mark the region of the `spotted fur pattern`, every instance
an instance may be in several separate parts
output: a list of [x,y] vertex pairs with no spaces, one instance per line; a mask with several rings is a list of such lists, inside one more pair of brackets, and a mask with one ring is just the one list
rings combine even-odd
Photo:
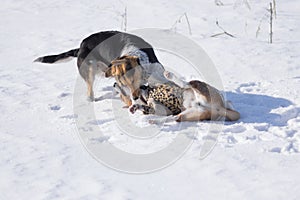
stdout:
[[[168,84],[161,84],[159,85],[148,89],[148,98],[145,99],[147,100],[152,99],[157,103],[161,104],[162,105],[169,110],[172,114],[173,115],[179,114],[182,110],[183,106],[183,89],[173,84],[172,85]],[[148,104],[149,107],[151,107],[146,110],[152,111],[154,109],[152,109],[154,105],[151,103]]]

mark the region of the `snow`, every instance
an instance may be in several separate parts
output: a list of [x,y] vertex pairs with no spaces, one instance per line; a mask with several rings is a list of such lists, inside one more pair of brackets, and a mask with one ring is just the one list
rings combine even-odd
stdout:
[[[0,128],[0,199],[158,199],[240,199],[299,199],[300,195],[299,167],[300,135],[300,55],[299,0],[276,1],[277,16],[274,20],[274,44],[268,44],[268,1],[249,0],[250,10],[243,0],[221,0],[224,6],[218,6],[212,1],[136,1],[82,1],[47,1],[43,0],[23,1],[2,0],[0,10],[0,23],[2,28],[0,34]],[[96,97],[106,96],[94,104],[96,119],[89,121],[88,127],[95,130],[102,129],[103,137],[95,136],[91,144],[110,144],[129,153],[138,153],[147,154],[158,151],[170,145],[179,133],[192,140],[191,146],[180,155],[180,159],[164,168],[151,173],[143,173],[138,175],[116,171],[100,163],[86,151],[79,136],[76,121],[80,116],[74,112],[73,103],[76,83],[81,81],[78,74],[75,59],[69,62],[52,65],[47,65],[31,62],[38,56],[61,52],[77,47],[82,39],[95,32],[103,30],[121,30],[125,5],[127,9],[127,27],[128,31],[147,27],[165,29],[171,28],[175,21],[186,12],[192,29],[191,36],[184,18],[175,25],[177,32],[191,39],[204,49],[214,63],[219,74],[227,97],[241,114],[241,119],[233,123],[226,122],[217,138],[218,142],[208,156],[199,160],[210,122],[201,122],[167,123],[154,137],[142,140],[122,133],[115,125],[116,119],[111,103],[118,105],[119,100],[111,95],[113,80],[98,79],[96,83]],[[157,55],[162,63],[181,75],[187,80],[199,77],[187,69],[188,63],[169,53],[157,50]],[[126,119],[145,129],[149,128],[148,117],[137,113]],[[215,25],[215,21],[236,38],[225,36],[210,37],[223,31]],[[192,134],[195,129],[199,130],[196,135]],[[256,35],[259,24],[261,29]],[[86,94],[83,90],[81,98]]]

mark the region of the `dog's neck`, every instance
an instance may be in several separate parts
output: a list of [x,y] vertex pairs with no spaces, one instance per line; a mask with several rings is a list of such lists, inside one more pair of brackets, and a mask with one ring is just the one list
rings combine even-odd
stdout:
[[140,64],[142,65],[146,64],[150,62],[148,57],[146,53],[143,51],[142,51],[135,46],[131,44],[127,44],[129,45],[126,45],[123,49],[121,53],[121,57],[124,56],[137,56],[139,59]]
[[123,49],[121,53],[121,56],[126,56],[124,55],[133,56],[137,56],[141,65],[144,70],[143,71],[144,74],[143,75],[145,82],[151,84],[149,85],[153,85],[159,83],[159,84],[168,82],[168,81],[164,76],[163,74],[165,70],[163,66],[159,63],[158,62],[154,63],[150,63],[149,58],[145,52],[143,51],[142,51],[135,46],[130,44],[127,44]]
[[144,69],[143,71],[144,75],[143,73],[144,80],[148,81],[147,82],[150,86],[154,86],[158,84],[163,84],[168,82],[168,81],[163,74],[165,70],[163,66],[159,63],[147,63],[145,64],[141,64],[143,69]]

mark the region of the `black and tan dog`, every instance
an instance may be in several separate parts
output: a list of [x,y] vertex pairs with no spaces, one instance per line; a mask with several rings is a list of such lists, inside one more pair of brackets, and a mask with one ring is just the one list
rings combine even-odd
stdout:
[[[111,66],[107,69],[105,73],[105,77],[109,78],[110,77],[114,77],[116,81],[114,85],[115,89],[120,93],[120,96],[123,101],[127,106],[131,106],[133,101],[137,100],[140,96],[140,86],[147,84],[147,80],[148,80],[144,70],[143,69],[140,64],[139,59],[137,56],[124,56],[112,61]],[[130,96],[127,94],[131,94]]]
[[165,71],[164,75],[167,81],[163,83],[159,83],[150,85],[141,85],[144,83],[143,78],[143,71],[140,66],[137,57],[125,57],[113,63],[111,68],[106,71],[106,77],[115,77],[119,85],[128,87],[131,93],[133,93],[137,96],[140,94],[141,104],[134,103],[129,109],[133,113],[139,110],[143,110],[144,114],[169,115],[175,116],[170,120],[183,121],[216,120],[224,119],[230,121],[234,121],[240,119],[240,114],[232,108],[231,103],[227,101],[225,101],[221,93],[215,88],[203,82],[196,80],[188,82],[182,81],[170,72]]
[[[154,81],[163,82],[165,78],[163,77],[164,68],[159,62],[155,54],[151,45],[141,38],[131,34],[115,31],[105,31],[103,32],[95,33],[83,40],[80,47],[57,55],[51,55],[37,58],[35,61],[45,63],[53,63],[72,57],[78,57],[77,62],[78,69],[81,76],[86,82],[88,90],[88,97],[92,102],[94,99],[93,83],[96,75],[106,71],[110,67],[112,63],[120,62],[120,57],[127,56],[136,56],[139,60],[139,64],[143,73],[143,79],[147,80],[150,76],[155,77]],[[126,88],[122,88],[119,84],[119,88],[123,89],[122,99],[124,100],[127,105],[131,105],[131,100],[137,98],[136,94],[128,93]],[[151,80],[147,82],[151,83]]]

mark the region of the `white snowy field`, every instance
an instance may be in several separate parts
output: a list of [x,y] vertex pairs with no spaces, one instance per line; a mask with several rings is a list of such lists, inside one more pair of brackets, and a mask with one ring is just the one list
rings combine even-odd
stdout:
[[[55,1],[35,0],[29,1],[13,0],[2,0],[0,10],[0,139],[0,199],[109,199],[262,199],[266,200],[299,199],[300,195],[300,83],[300,0],[276,1],[276,17],[273,24],[274,32],[273,44],[268,44],[269,20],[268,6],[270,1],[248,0],[219,0],[224,4],[217,6],[214,0],[162,1],[111,1],[89,0]],[[215,148],[204,160],[198,160],[209,122],[187,123],[182,124],[185,132],[198,128],[199,132],[194,138],[191,146],[179,160],[168,167],[151,173],[137,175],[119,172],[102,165],[89,154],[81,143],[75,122],[76,118],[73,108],[73,93],[78,74],[75,59],[69,62],[52,65],[48,65],[32,62],[36,57],[61,52],[78,47],[82,39],[93,33],[104,30],[124,30],[124,10],[127,6],[127,31],[145,28],[173,29],[191,39],[204,49],[213,61],[221,78],[227,97],[241,114],[241,119],[233,123],[225,123],[219,136]],[[105,134],[104,138],[97,138],[96,143],[110,143],[123,150],[134,153],[145,153],[154,152],[168,145],[177,133],[178,123],[169,123],[154,139],[140,141],[114,129],[114,118],[110,104],[111,100],[108,98],[94,103],[96,119],[90,122],[90,126],[104,130]],[[175,58],[161,51],[157,51],[160,62],[166,66],[170,66],[187,80],[200,77],[187,74],[188,63],[174,62]],[[96,83],[96,97],[111,97],[113,80],[98,79]],[[127,116],[137,123],[146,124],[147,118],[138,114]],[[224,35],[210,37],[223,31],[216,26],[216,20],[228,33],[233,34],[235,38]],[[184,16],[178,23],[174,23],[186,12],[192,32],[191,36]]]

